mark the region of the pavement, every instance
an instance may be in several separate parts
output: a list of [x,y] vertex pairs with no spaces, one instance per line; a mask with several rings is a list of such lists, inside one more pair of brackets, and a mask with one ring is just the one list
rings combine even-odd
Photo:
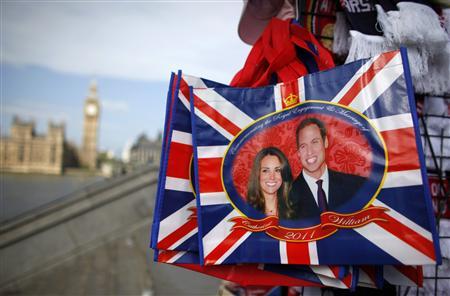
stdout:
[[195,295],[217,295],[220,280],[198,273],[170,265],[153,262],[153,251],[147,247],[150,223],[146,223],[132,232],[112,241],[108,241],[103,245],[80,255],[67,259],[63,262],[30,278],[17,283],[1,294],[5,295],[140,295],[144,296]]
[[82,193],[77,199],[69,200],[64,204],[56,204],[46,210],[44,214],[38,213],[24,217],[19,220],[0,227],[0,270],[2,286],[0,290],[0,295],[140,295],[144,296],[167,295],[217,295],[221,280],[171,265],[153,262],[153,251],[148,247],[156,187],[156,183],[152,182],[154,172],[130,178],[123,182],[119,180],[92,191],[85,197]]

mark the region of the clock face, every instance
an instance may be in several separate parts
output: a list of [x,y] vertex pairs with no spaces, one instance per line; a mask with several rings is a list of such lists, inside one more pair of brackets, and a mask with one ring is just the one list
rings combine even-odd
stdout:
[[97,114],[98,110],[97,111],[97,106],[94,104],[88,104],[86,108],[86,111],[87,115],[93,116]]

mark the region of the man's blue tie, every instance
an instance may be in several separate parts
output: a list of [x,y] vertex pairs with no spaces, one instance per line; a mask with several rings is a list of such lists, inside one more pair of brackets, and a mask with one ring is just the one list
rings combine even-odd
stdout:
[[316,183],[318,186],[317,196],[318,198],[318,203],[321,214],[322,213],[328,210],[326,195],[322,187],[323,180],[320,179],[316,181]]

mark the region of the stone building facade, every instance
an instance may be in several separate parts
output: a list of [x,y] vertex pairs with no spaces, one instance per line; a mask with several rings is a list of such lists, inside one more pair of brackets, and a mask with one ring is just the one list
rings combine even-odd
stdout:
[[148,139],[146,135],[142,134],[133,145],[130,150],[130,163],[134,166],[139,166],[147,164],[159,164],[161,155],[161,145],[162,145],[160,137],[153,141]]
[[37,135],[35,131],[35,126],[34,122],[21,121],[18,117],[14,117],[9,137],[3,137],[0,142],[0,166],[2,171],[22,173],[34,173],[61,174],[63,171],[64,152],[65,132],[65,128],[64,124],[60,124],[48,123],[47,135]]

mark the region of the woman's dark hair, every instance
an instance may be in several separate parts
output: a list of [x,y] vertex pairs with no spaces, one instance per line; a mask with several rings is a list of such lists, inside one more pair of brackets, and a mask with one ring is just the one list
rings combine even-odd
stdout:
[[275,147],[266,147],[259,151],[255,157],[249,178],[247,196],[247,202],[258,210],[264,212],[265,208],[265,200],[260,184],[260,180],[261,163],[263,158],[269,155],[276,156],[279,160],[281,164],[281,170],[282,184],[277,192],[278,202],[279,216],[283,218],[289,218],[293,215],[293,211],[291,207],[288,199],[293,177],[288,160],[282,151]]

